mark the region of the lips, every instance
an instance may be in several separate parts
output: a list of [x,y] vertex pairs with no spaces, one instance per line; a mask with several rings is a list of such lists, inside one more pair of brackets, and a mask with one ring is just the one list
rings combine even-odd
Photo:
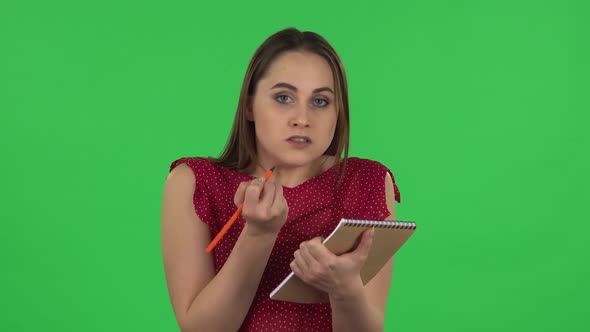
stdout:
[[309,137],[305,136],[292,136],[288,138],[287,141],[290,141],[300,143],[311,143],[311,139]]

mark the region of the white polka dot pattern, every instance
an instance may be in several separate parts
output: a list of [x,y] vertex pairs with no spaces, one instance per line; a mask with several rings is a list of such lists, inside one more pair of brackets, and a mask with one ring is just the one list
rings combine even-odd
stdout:
[[[270,300],[269,294],[291,271],[289,265],[300,243],[318,236],[327,237],[341,218],[382,220],[389,216],[385,195],[385,174],[389,173],[394,180],[395,198],[400,203],[400,194],[392,173],[387,167],[373,160],[350,157],[348,161],[347,169],[341,188],[336,191],[336,186],[340,172],[337,166],[293,188],[283,186],[283,192],[289,208],[288,219],[279,234],[263,275],[250,310],[239,331],[298,331],[315,332],[332,330],[331,308],[329,304],[301,304]],[[185,163],[192,168],[196,178],[196,188],[193,198],[196,213],[202,221],[208,225],[213,237],[217,234],[236,209],[232,199],[240,182],[253,180],[254,177],[216,165],[204,158],[187,157],[178,159],[171,164],[170,171],[179,164]],[[217,245],[214,250],[215,272],[219,271],[229,256],[244,226],[245,221],[241,216]]]

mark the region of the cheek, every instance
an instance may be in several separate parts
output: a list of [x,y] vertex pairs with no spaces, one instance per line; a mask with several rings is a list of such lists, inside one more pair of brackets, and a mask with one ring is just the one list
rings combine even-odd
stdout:
[[256,124],[256,127],[263,127],[269,124],[272,120],[269,116],[269,107],[270,106],[265,103],[259,102],[254,105],[253,117]]
[[338,114],[337,114],[335,110],[330,114],[328,115],[329,119],[325,122],[327,123],[326,130],[331,133],[333,133],[334,132],[336,127]]
[[[279,117],[270,109],[269,110],[268,105],[261,105],[256,110],[254,114],[255,123],[254,125],[257,137],[262,141],[272,142],[276,137],[280,137],[281,131],[280,125],[281,121]],[[263,108],[266,106],[267,108]]]
[[322,122],[323,124],[320,129],[322,139],[326,145],[326,149],[332,140],[335,134],[337,121],[337,116],[330,114],[326,114],[326,116],[323,120]]
[[283,122],[281,118],[274,112],[268,110],[260,111],[255,118],[255,126],[260,128],[264,128],[266,130],[271,130],[276,131],[279,126],[279,124]]

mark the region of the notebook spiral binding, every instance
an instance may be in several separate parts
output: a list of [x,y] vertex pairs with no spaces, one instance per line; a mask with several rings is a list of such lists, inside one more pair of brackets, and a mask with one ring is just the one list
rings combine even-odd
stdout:
[[348,219],[343,223],[347,226],[360,227],[367,227],[386,228],[409,229],[416,229],[416,223],[408,221],[392,221],[388,220],[380,221],[365,220],[357,219]]

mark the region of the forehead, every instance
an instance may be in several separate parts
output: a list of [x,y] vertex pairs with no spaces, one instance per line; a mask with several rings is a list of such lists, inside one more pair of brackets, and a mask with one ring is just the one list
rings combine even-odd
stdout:
[[311,90],[325,86],[333,88],[333,75],[330,67],[327,61],[319,55],[307,52],[299,52],[291,51],[283,54],[274,59],[268,68],[264,78],[259,82],[266,85],[273,85],[278,82],[286,82],[294,85],[300,89],[305,90]]

